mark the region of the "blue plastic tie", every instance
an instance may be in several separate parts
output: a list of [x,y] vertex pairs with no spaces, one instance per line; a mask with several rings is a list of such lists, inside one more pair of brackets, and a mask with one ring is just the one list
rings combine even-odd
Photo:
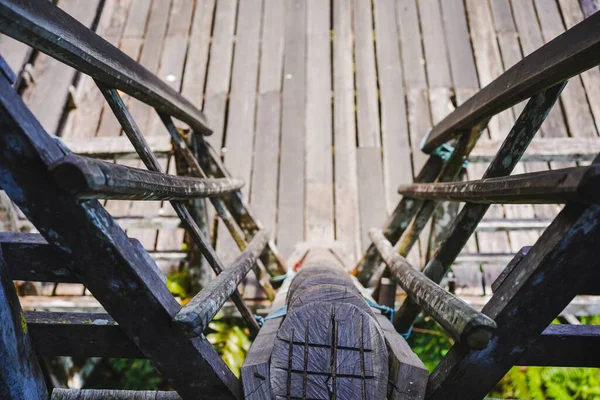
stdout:
[[287,306],[284,306],[274,311],[265,317],[263,317],[256,315],[254,316],[256,320],[260,327],[262,327],[267,320],[269,320],[279,318],[285,316],[287,313]]
[[412,324],[406,333],[401,333],[401,336],[406,340],[408,340],[410,338],[412,331],[413,327]]
[[[436,155],[445,161],[448,161],[455,150],[453,146],[444,143],[436,148],[431,154]],[[463,164],[463,168],[467,168],[468,164],[468,160],[465,160]]]
[[370,299],[365,297],[364,299],[370,307],[380,310],[383,314],[384,315],[388,317],[390,321],[393,321],[396,312],[394,308],[386,306],[381,305]]

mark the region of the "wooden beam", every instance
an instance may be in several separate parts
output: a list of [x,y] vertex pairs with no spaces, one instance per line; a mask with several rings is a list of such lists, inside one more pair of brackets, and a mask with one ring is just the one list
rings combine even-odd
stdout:
[[[135,159],[139,158],[133,146],[130,141],[126,136],[112,137],[102,137],[98,136],[93,138],[82,138],[72,137],[59,139],[74,153],[88,157],[104,159]],[[152,152],[157,155],[166,155],[170,153],[172,149],[169,137],[162,135],[151,135],[146,138],[149,147]]]
[[534,366],[546,366],[579,367],[600,368],[600,359],[596,356],[600,351],[600,326],[594,325],[582,325],[554,324],[547,327],[537,339],[532,344],[528,345],[525,353],[515,365]]
[[215,278],[188,303],[183,307],[173,319],[173,323],[189,337],[201,336],[209,323],[219,311],[227,299],[235,292],[237,287],[248,273],[254,266],[259,257],[262,253],[269,239],[270,234],[266,231],[260,231],[249,244],[245,251],[227,268]]
[[600,15],[594,14],[555,39],[551,41],[526,57],[472,97],[432,129],[422,146],[424,152],[430,153],[437,147],[455,137],[463,134],[475,124],[479,123],[520,102],[527,99],[544,90],[586,70],[600,63]]
[[[588,162],[593,160],[596,155],[600,152],[600,139],[596,138],[573,138],[549,137],[533,139],[525,152],[521,158],[521,162]],[[502,140],[480,140],[473,150],[469,157],[469,162],[478,163],[488,163],[492,161],[503,142]]]
[[491,339],[496,326],[495,322],[485,315],[477,311],[467,304],[444,289],[408,263],[405,258],[397,254],[390,243],[385,238],[381,230],[373,229],[370,233],[370,237],[380,253],[383,259],[392,272],[392,276],[414,301],[429,314],[455,339],[459,342],[465,344],[474,349],[485,349]]
[[38,2],[34,0],[20,1],[9,0],[0,4],[0,24],[2,32],[39,50],[111,87],[118,89],[159,110],[175,117],[190,125],[194,129],[207,135],[212,133],[208,127],[203,113],[168,85],[106,41],[50,2]]
[[119,327],[109,314],[103,313],[46,312],[35,311],[24,313],[35,350],[38,355],[51,357],[58,356],[87,357],[138,358],[146,358],[132,341]]
[[480,221],[476,228],[477,232],[513,231],[532,230],[543,230],[549,226],[552,221],[551,219],[527,218],[514,218],[509,219],[505,218],[487,218]]
[[157,368],[180,394],[190,399],[201,399],[204,393],[212,393],[215,399],[241,398],[241,384],[205,338],[188,338],[172,326],[171,321],[180,307],[163,282],[153,261],[143,249],[134,245],[111,217],[96,200],[82,201],[57,187],[48,171],[49,166],[64,156],[63,150],[41,127],[6,80],[0,80],[0,122],[4,128],[0,140],[0,185],[51,245],[64,256],[72,260],[70,267],[119,325],[145,355],[154,362]]
[[241,188],[243,184],[242,180],[224,178],[218,179],[203,179],[191,177],[170,175],[97,160],[71,154],[55,162],[50,168],[53,176],[59,186],[82,199],[161,200],[185,200],[189,199],[216,196]]
[[[28,325],[25,320],[14,285],[8,274],[3,255],[0,249],[0,324],[2,331],[2,339],[0,343],[0,383],[0,397],[4,399],[47,399],[48,395],[44,379],[28,334]],[[3,78],[3,82],[9,82]]]
[[420,199],[426,199],[440,201],[450,201],[485,204],[563,204],[567,202],[573,202],[589,204],[598,204],[600,200],[600,193],[597,189],[600,182],[600,166],[595,165],[587,167],[576,167],[528,173],[473,181],[426,184],[401,185],[398,191],[402,195]]
[[117,400],[128,400],[132,399],[147,400],[181,400],[181,398],[176,392],[170,391],[154,391],[120,390],[94,389],[65,389],[57,388],[53,390],[51,400],[102,400],[106,399]]

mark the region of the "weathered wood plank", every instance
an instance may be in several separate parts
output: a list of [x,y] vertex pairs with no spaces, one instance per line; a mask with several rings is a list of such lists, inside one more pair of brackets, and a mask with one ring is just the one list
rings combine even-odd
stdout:
[[[482,119],[486,118],[527,98],[538,91],[579,73],[597,64],[600,59],[598,48],[600,44],[595,33],[599,28],[600,15],[591,17],[525,58],[520,64],[508,70],[498,79],[470,99],[433,129],[424,145],[424,150],[428,152],[455,136],[464,128]],[[577,46],[572,45],[577,42]],[[531,73],[526,71],[536,71]]]
[[352,260],[361,251],[360,244],[360,237],[358,203],[358,193],[356,147],[356,126],[354,110],[353,44],[352,39],[352,1],[334,0],[333,5],[333,82],[334,96],[333,127],[335,150],[334,162],[335,188],[335,236],[345,247],[347,253]]
[[283,49],[285,26],[285,3],[278,0],[266,0],[263,9],[263,21],[260,52],[260,67],[258,89],[256,130],[253,153],[252,174],[249,199],[258,219],[274,234],[276,226],[277,209],[279,145],[281,122],[281,88],[283,64]]
[[452,79],[450,73],[450,66],[448,62],[445,36],[439,1],[433,0],[418,0],[418,9],[421,28],[428,82],[429,88],[434,88],[441,87],[448,88],[452,86]]
[[[591,162],[600,150],[600,140],[595,138],[558,138],[543,138],[533,139],[527,150],[521,159],[524,162],[532,161],[539,162],[549,162],[553,161],[568,162]],[[487,163],[491,161],[504,140],[480,140],[469,157],[470,162],[476,162]]]
[[355,0],[353,4],[354,51],[356,93],[356,111],[358,147],[381,147],[381,141],[378,100],[373,28],[372,3],[363,1]]
[[3,383],[0,387],[0,396],[7,399],[23,400],[30,399],[44,399],[48,397],[44,379],[28,334],[28,327],[13,283],[3,257],[3,251],[0,251],[0,321],[2,328],[2,340],[0,344],[0,356],[3,361],[0,365],[0,379]]
[[282,254],[285,258],[290,255],[296,244],[304,240],[305,236],[305,187],[306,109],[306,57],[307,5],[304,1],[296,0],[287,0],[285,22],[286,20],[284,63],[284,78],[283,85],[281,143],[279,171],[277,235],[277,244]]
[[122,390],[90,389],[63,389],[57,388],[53,390],[51,400],[101,400],[105,399],[118,400],[181,400],[181,398],[176,392],[170,391],[144,391]]
[[380,90],[381,133],[382,137],[384,179],[387,211],[391,212],[398,200],[398,196],[394,189],[397,185],[412,182],[412,174],[410,161],[410,148],[405,99],[404,86],[402,81],[403,69],[401,64],[398,31],[395,15],[396,11],[396,4],[390,0],[374,2],[374,9],[378,73]]
[[237,0],[226,0],[217,3],[213,23],[213,28],[207,77],[203,110],[214,131],[213,135],[207,140],[219,153],[223,145],[227,98],[230,87],[230,78],[231,74],[236,17]]
[[367,248],[370,241],[368,235],[369,229],[382,225],[386,218],[385,195],[384,185],[382,180],[381,149],[378,147],[371,148],[359,147],[356,152],[357,159],[358,177],[359,212],[360,220],[361,249]]
[[306,143],[306,206],[306,214],[305,233],[308,240],[330,242],[334,241],[333,160],[332,108],[331,57],[330,4],[319,0],[310,0],[307,4],[306,92],[306,123],[305,127]]

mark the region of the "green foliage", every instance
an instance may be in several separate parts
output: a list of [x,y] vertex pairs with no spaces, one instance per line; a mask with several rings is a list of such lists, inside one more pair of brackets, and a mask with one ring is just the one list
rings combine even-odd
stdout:
[[167,287],[173,295],[184,299],[188,298],[192,296],[190,280],[188,274],[187,269],[184,269],[180,271],[173,272],[167,276]]
[[228,366],[236,376],[240,377],[240,368],[250,348],[251,343],[248,337],[248,332],[239,327],[240,319],[226,319],[219,315],[209,324],[206,334],[207,339],[217,351]]
[[117,374],[119,382],[119,387],[126,390],[157,390],[161,387],[162,379],[160,375],[151,364],[149,360],[131,359],[110,359],[109,364],[111,367]]
[[426,316],[417,320],[413,327],[412,333],[408,340],[408,342],[412,349],[423,362],[430,372],[434,369],[440,361],[446,354],[454,342],[445,331],[430,317]]

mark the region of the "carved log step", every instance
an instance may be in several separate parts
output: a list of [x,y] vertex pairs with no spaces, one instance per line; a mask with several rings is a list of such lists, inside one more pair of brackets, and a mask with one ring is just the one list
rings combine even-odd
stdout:
[[270,381],[274,398],[279,399],[295,398],[300,399],[382,399],[386,397],[388,381],[388,354],[383,333],[377,322],[364,311],[351,304],[319,302],[313,302],[295,310],[287,315],[278,332],[272,355],[270,371]]
[[[345,273],[334,275],[330,273],[321,273],[309,276],[305,279],[301,281],[300,285],[291,286],[287,298],[287,305],[291,304],[300,293],[305,289],[319,285],[330,284],[340,285],[346,287],[350,291],[355,291],[357,294],[359,290],[354,287],[350,278],[347,272],[343,272]],[[295,280],[291,283],[294,284]]]
[[334,303],[344,303],[353,305],[368,313],[371,317],[375,318],[375,314],[371,308],[366,302],[362,295],[353,290],[349,290],[346,286],[331,284],[321,284],[298,291],[294,295],[293,302],[288,304],[288,313],[310,303],[318,301]]

